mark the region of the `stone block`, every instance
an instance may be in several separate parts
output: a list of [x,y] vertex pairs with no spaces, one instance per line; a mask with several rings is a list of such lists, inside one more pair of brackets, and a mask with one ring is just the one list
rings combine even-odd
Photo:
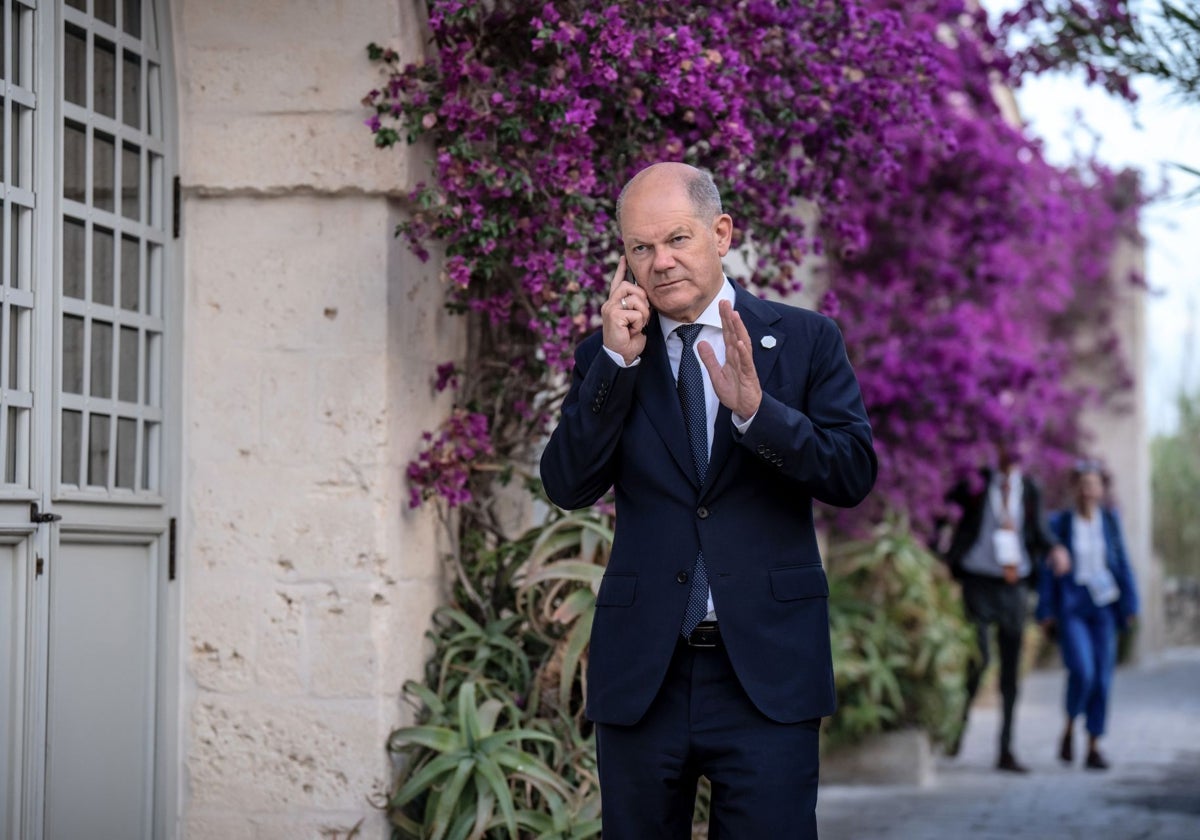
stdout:
[[[182,144],[181,181],[189,192],[281,195],[291,192],[341,193],[347,192],[401,196],[410,193],[418,179],[413,151],[406,146],[378,149],[363,121],[371,114],[365,107],[336,113],[195,114],[186,123]],[[346,91],[347,101],[357,103],[368,89],[366,85],[360,90]],[[238,153],[211,154],[212,149],[238,149]],[[245,137],[255,137],[255,143],[245,143]]]
[[315,387],[312,396],[320,430],[325,438],[326,450],[352,463],[371,465],[387,463],[388,409],[404,414],[406,406],[388,406],[387,382],[389,361],[381,345],[377,354],[360,354],[322,359],[314,364]]
[[390,775],[385,752],[386,727],[378,718],[378,705],[372,701],[359,703],[295,700],[264,702],[264,697],[242,698],[202,694],[193,706],[187,763],[190,776],[193,807],[199,810],[218,808],[261,815],[294,813],[306,809],[361,811],[365,797],[380,789]]
[[191,372],[205,386],[192,389],[189,398],[189,439],[194,446],[203,448],[205,460],[221,462],[235,461],[258,448],[262,426],[261,354],[238,348],[218,348],[207,342],[198,342],[189,347],[189,365]]
[[248,459],[243,462],[217,463],[204,458],[205,448],[192,440],[194,454],[189,459],[189,525],[185,550],[184,573],[192,580],[212,574],[274,574],[280,553],[275,541],[276,517],[303,515],[290,510],[296,488],[311,477],[312,467],[266,469]]
[[253,688],[255,663],[257,658],[257,616],[260,608],[254,588],[243,583],[235,586],[222,586],[213,581],[206,581],[189,587],[189,608],[187,612],[187,660],[189,672],[201,690],[229,693],[245,692]]
[[371,586],[344,585],[336,588],[327,586],[323,597],[314,600],[309,629],[312,649],[312,692],[319,697],[370,698],[378,691],[380,680],[380,660],[378,646],[382,642],[374,631],[375,620]]
[[889,784],[927,786],[934,781],[935,765],[928,735],[921,730],[905,730],[875,735],[856,745],[841,748],[821,757],[821,783],[879,785]]
[[328,490],[318,485],[329,474],[323,467],[315,466],[307,470],[302,482],[292,486],[282,513],[271,523],[270,538],[274,562],[290,581],[334,578],[368,580],[373,574],[373,558],[380,548],[377,531],[379,510],[370,492],[339,493],[335,499]]
[[381,681],[384,692],[399,693],[407,679],[421,680],[424,675],[424,664],[432,653],[432,645],[425,635],[430,628],[434,611],[441,602],[440,588],[435,581],[404,581],[375,596],[386,601],[379,606],[386,611],[386,636],[381,645],[382,666]]
[[188,813],[183,836],[190,840],[259,840],[255,827],[245,816],[224,814],[206,814],[193,809]]
[[224,351],[240,347],[255,351],[324,352],[336,355],[387,351],[387,256],[392,229],[386,202],[376,197],[319,198],[305,195],[271,199],[236,197],[190,197],[185,201],[189,301],[187,334]]
[[404,64],[422,57],[426,34],[424,4],[414,0],[286,0],[247,3],[242,0],[184,0],[173,5],[181,122],[181,168],[184,185],[212,190],[276,192],[303,189],[325,192],[352,191],[399,194],[410,190],[409,149],[376,150],[364,122],[370,112],[360,104],[366,92],[380,83],[380,68],[367,59],[366,44],[379,41],[400,51]]
[[262,354],[259,373],[261,378],[261,426],[257,443],[253,455],[264,467],[278,465],[294,464],[300,457],[310,461],[321,449],[322,437],[318,422],[318,410],[313,397],[315,389],[312,359],[306,354],[293,352],[276,351]]
[[254,0],[184,0],[172,4],[176,28],[183,48],[228,47],[257,48],[266,52],[296,52],[304,47],[332,43],[350,44],[355,47],[373,40],[397,39],[395,46],[416,51],[422,36],[417,0]]
[[300,696],[308,690],[309,678],[309,643],[306,630],[307,609],[306,602],[307,587],[276,584],[265,590],[263,603],[259,607],[259,641],[254,673],[259,690],[279,696]]
[[[188,50],[186,72],[183,78],[186,96],[196,114],[260,114],[314,112],[332,115],[354,113],[362,98],[378,80],[365,54],[368,41],[357,44],[345,41],[329,41],[324,43],[306,46],[303,56],[291,51],[263,49],[262,45],[251,47],[220,45],[212,47],[193,46]],[[358,91],[358,97],[348,95],[350,91]]]
[[255,829],[254,840],[348,840],[352,838],[384,838],[392,835],[385,814],[382,810],[376,810],[365,803],[359,812],[315,812],[308,814],[290,814],[286,817],[272,818],[254,818]]

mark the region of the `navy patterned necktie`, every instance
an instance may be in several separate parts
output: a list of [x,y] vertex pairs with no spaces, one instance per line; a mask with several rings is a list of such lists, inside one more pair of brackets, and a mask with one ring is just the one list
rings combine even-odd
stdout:
[[[701,367],[693,346],[702,326],[698,323],[678,326],[675,331],[682,341],[683,347],[679,367],[677,388],[697,476],[702,485],[706,474],[708,463],[708,427],[705,392]],[[681,629],[682,636],[688,636],[706,616],[709,585],[702,551],[699,551],[693,569],[688,603]]]

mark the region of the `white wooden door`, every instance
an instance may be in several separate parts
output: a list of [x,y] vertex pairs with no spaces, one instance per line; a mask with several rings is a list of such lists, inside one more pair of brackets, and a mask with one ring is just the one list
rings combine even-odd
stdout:
[[2,0],[3,200],[0,223],[0,584],[0,837],[6,840],[126,840],[169,835],[175,761],[171,641],[176,638],[169,468],[176,426],[164,373],[170,366],[173,291],[167,279],[173,207],[163,94],[162,11],[153,0]]

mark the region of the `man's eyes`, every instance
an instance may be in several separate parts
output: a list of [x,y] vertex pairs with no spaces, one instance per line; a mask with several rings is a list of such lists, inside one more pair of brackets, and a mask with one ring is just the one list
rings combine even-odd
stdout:
[[[677,235],[667,240],[669,244],[676,245],[682,244],[691,238],[687,235]],[[646,252],[649,246],[643,245],[635,245],[630,247],[630,252],[634,254],[641,254]]]

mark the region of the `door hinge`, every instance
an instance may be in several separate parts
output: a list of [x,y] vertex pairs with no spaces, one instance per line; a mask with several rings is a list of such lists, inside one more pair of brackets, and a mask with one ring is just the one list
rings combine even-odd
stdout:
[[177,530],[176,525],[176,518],[172,517],[169,522],[168,547],[168,581],[174,581],[176,577],[176,534]]
[[181,234],[181,180],[178,175],[173,178],[172,189],[172,224],[173,238],[178,239]]
[[44,560],[42,556],[38,555],[35,561],[35,577],[41,577],[44,571]]
[[50,523],[56,522],[61,520],[62,516],[58,514],[50,512],[41,512],[37,503],[33,502],[31,505],[31,522],[35,524]]

